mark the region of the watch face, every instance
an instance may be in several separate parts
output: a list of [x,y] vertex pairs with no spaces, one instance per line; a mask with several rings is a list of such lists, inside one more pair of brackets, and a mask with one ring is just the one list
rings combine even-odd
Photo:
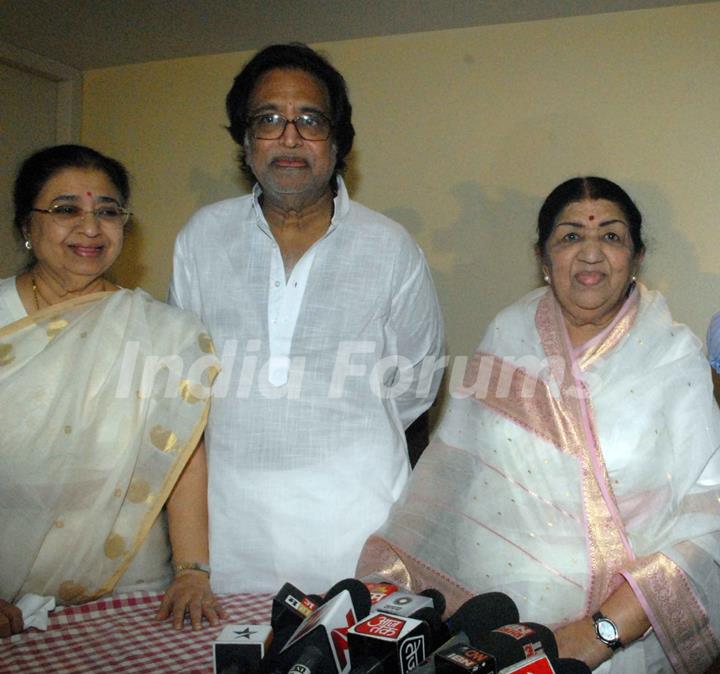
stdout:
[[612,622],[606,619],[599,619],[596,624],[598,633],[601,639],[608,642],[616,640],[618,636],[617,630]]

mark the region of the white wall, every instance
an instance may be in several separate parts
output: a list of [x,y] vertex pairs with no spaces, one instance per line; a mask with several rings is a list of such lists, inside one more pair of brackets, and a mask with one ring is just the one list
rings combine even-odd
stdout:
[[[604,175],[617,181],[634,196],[646,219],[648,252],[641,279],[666,293],[675,317],[703,334],[711,314],[720,308],[720,275],[717,215],[720,210],[720,3],[668,8],[319,44],[348,80],[358,134],[349,179],[354,198],[403,222],[426,250],[445,312],[451,354],[472,351],[493,314],[540,282],[532,252],[535,216],[544,196],[560,181],[578,174]],[[86,72],[82,140],[124,160],[136,178],[134,205],[140,222],[117,269],[122,282],[139,284],[163,298],[170,273],[172,241],[177,230],[199,205],[243,192],[234,164],[235,149],[224,127],[224,95],[250,53],[237,53],[144,64]]]

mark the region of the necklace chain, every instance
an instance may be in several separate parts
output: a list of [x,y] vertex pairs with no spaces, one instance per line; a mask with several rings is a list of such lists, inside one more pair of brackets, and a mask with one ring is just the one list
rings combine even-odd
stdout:
[[47,306],[51,306],[53,304],[45,296],[40,290],[37,283],[34,271],[31,271],[31,282],[33,294],[36,310],[40,311],[40,304],[39,300],[42,299]]
[[[39,311],[40,309],[40,298],[47,306],[51,306],[52,304],[39,289],[34,271],[31,271],[30,274],[31,283],[34,301],[36,310]],[[101,286],[100,291],[105,291],[105,286],[104,281]]]
[[39,311],[40,308],[39,303],[39,295],[35,277],[34,272],[31,272],[31,282],[33,294],[35,305],[36,310]]

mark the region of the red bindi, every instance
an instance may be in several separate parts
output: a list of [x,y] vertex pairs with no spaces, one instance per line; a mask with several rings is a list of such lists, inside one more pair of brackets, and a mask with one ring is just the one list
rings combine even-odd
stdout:
[[[91,197],[92,197],[92,193],[88,191],[87,193],[86,191],[86,196]],[[592,220],[592,215],[591,218]]]
[[589,214],[589,220],[591,221],[595,219],[595,216],[591,214],[590,216]]

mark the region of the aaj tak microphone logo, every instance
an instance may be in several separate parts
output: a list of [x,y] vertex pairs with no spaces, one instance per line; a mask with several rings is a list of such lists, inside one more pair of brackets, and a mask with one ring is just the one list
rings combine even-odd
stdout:
[[374,613],[350,629],[349,636],[353,641],[365,638],[370,638],[377,644],[369,649],[371,653],[378,654],[383,650],[378,642],[385,642],[388,647],[392,644],[396,644],[399,671],[405,673],[419,666],[425,657],[425,644],[429,634],[427,626],[421,621],[410,618],[401,618],[380,613]]

